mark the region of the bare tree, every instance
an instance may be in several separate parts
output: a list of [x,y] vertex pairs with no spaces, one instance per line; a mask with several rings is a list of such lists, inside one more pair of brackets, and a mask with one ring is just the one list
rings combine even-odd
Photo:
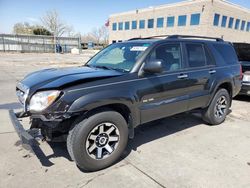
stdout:
[[99,45],[100,44],[108,44],[108,39],[109,35],[108,34],[108,30],[106,26],[103,26],[99,28],[94,28],[91,32],[86,34],[82,37],[82,41],[84,42],[88,42],[90,41],[94,42]]
[[48,30],[55,36],[61,36],[66,33],[71,33],[72,29],[72,27],[70,27],[62,21],[60,17],[59,16],[58,12],[55,10],[50,10],[52,11],[48,11],[41,19],[41,21],[44,27]]

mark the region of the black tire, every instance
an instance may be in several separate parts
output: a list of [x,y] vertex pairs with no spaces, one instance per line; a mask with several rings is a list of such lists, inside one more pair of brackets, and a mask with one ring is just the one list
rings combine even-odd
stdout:
[[[203,112],[202,116],[204,121],[206,122],[210,125],[218,125],[225,121],[225,119],[228,114],[230,105],[232,100],[227,90],[225,89],[219,89],[212,100],[209,106]],[[226,102],[226,104],[224,104],[225,108],[223,111],[224,112],[222,116],[221,114],[221,117],[218,116],[216,111],[218,110],[218,105],[217,105],[219,101],[217,101],[221,99],[224,98]]]
[[[105,112],[100,112],[93,115],[76,124],[74,128],[70,130],[67,141],[67,146],[69,154],[76,163],[79,168],[85,171],[95,171],[100,170],[109,166],[115,163],[120,157],[125,149],[127,145],[128,137],[128,126],[125,120],[121,114],[117,112],[113,111],[103,111]],[[90,155],[88,151],[87,144],[89,137],[93,130],[99,129],[100,126],[106,123],[107,122],[115,126],[115,127],[119,133],[119,141],[116,142],[116,147],[112,147],[113,151],[110,153],[106,150],[107,157],[102,159],[95,159]],[[96,142],[95,140],[93,146]]]

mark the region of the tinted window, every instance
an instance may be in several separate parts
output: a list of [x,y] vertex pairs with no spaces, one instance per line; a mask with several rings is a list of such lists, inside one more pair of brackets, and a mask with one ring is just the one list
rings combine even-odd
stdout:
[[234,47],[237,53],[239,60],[240,61],[246,61],[250,62],[250,44],[244,43],[234,43]]
[[137,21],[132,21],[132,29],[137,29]]
[[233,26],[234,18],[230,17],[229,21],[228,28],[233,28]]
[[163,64],[164,71],[175,71],[181,69],[181,49],[179,44],[165,44],[167,45],[162,45],[156,48],[153,51],[150,55],[148,59],[149,61],[156,60],[161,60]]
[[174,21],[175,17],[173,16],[171,17],[167,17],[167,27],[174,27]]
[[215,14],[214,16],[214,20],[213,24],[214,26],[218,26],[219,24],[220,15],[219,14]]
[[191,17],[190,25],[199,25],[200,21],[200,14],[192,14]]
[[206,64],[206,59],[204,51],[203,45],[199,44],[186,44],[187,53],[188,59],[189,67],[198,67],[205,66]]
[[246,31],[248,31],[249,33],[250,29],[250,22],[247,23],[247,27]]
[[162,28],[163,27],[164,19],[165,18],[157,18],[157,28]]
[[238,30],[239,28],[240,23],[240,19],[236,19],[235,28],[236,29]]
[[241,26],[241,30],[244,31],[245,29],[245,27],[246,21],[242,21]]
[[228,16],[223,16],[222,19],[221,27],[226,27],[227,17]]
[[119,22],[118,27],[119,30],[123,30],[123,22]]
[[154,19],[148,19],[148,28],[154,28]]
[[178,17],[178,26],[186,26],[186,22],[187,16],[186,15],[182,15]]
[[117,23],[113,23],[112,25],[112,29],[113,31],[117,30]]
[[125,22],[125,30],[129,30],[130,28],[130,22]]
[[226,64],[233,64],[238,62],[238,60],[235,52],[233,47],[231,45],[219,44],[214,44],[214,46],[217,51]]
[[139,27],[140,29],[144,29],[145,27],[145,20],[140,20],[139,23]]

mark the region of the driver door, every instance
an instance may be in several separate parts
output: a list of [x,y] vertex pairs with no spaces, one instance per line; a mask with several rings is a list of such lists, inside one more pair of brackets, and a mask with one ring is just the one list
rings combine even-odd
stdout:
[[162,61],[164,69],[162,73],[158,74],[145,75],[139,87],[138,92],[140,103],[141,123],[145,123],[148,122],[182,112],[187,111],[189,95],[188,97],[188,88],[187,88],[189,80],[187,79],[185,71],[183,70],[182,51],[182,47],[180,43],[169,43],[163,44],[156,47],[148,57],[145,62],[150,61],[157,59]]

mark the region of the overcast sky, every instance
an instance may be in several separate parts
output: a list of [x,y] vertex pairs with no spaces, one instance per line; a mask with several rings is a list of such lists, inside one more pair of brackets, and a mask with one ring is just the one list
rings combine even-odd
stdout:
[[[117,0],[70,0],[65,1],[61,0],[0,0],[0,33],[12,33],[12,29],[14,24],[18,22],[28,22],[32,24],[39,24],[41,17],[49,10],[57,10],[64,21],[68,24],[73,26],[76,32],[81,32],[82,34],[91,31],[95,27],[99,26],[104,25],[110,14],[115,13],[132,10],[139,8],[146,8],[146,7],[178,2],[181,0]],[[250,9],[250,0],[230,0],[231,2],[236,3],[242,6]]]

